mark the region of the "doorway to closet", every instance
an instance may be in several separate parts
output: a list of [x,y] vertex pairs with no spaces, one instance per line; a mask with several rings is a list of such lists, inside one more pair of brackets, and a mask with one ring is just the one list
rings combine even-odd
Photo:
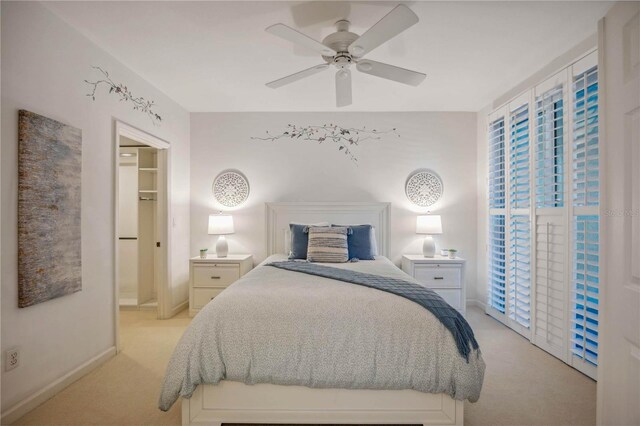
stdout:
[[168,221],[169,213],[168,169],[169,147],[168,143],[123,123],[116,121],[115,160],[115,283],[115,299],[116,345],[119,349],[119,310],[142,310],[155,311],[158,319],[166,318],[166,304],[171,297],[168,293],[169,261],[170,246]]
[[158,270],[160,266],[159,250],[161,243],[159,236],[160,219],[158,213],[159,187],[158,182],[162,169],[158,163],[159,150],[121,135],[119,142],[119,192],[118,249],[120,262],[118,272],[120,288],[118,301],[120,309],[138,309],[157,310],[157,302]]

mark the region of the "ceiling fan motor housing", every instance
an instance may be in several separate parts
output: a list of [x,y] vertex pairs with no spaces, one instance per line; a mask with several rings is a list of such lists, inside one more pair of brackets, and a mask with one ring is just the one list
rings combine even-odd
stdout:
[[350,24],[350,22],[346,20],[340,20],[335,24],[338,31],[334,32],[323,39],[322,43],[338,53],[334,56],[322,56],[327,63],[332,63],[337,67],[341,69],[348,68],[355,58],[349,53],[348,48],[352,43],[360,37],[359,35],[348,31]]

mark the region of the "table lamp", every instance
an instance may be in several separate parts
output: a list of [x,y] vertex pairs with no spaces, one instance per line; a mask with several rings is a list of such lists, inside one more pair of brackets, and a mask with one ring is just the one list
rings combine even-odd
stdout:
[[222,258],[227,257],[228,251],[228,244],[224,235],[233,234],[234,232],[234,228],[232,216],[230,215],[220,213],[218,214],[210,214],[208,224],[208,234],[213,235],[219,235],[216,245],[216,256]]
[[424,257],[434,257],[435,253],[435,244],[432,235],[442,234],[441,215],[432,215],[428,214],[426,215],[421,215],[417,216],[416,233],[421,234],[426,234],[423,245],[423,253]]

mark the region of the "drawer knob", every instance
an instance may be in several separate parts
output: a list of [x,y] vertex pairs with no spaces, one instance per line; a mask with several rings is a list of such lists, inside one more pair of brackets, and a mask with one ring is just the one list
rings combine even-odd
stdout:
[[211,279],[219,279],[222,277],[218,276],[211,276]]
[[444,277],[439,276],[441,277],[439,277],[437,276],[433,278],[436,280],[443,280]]

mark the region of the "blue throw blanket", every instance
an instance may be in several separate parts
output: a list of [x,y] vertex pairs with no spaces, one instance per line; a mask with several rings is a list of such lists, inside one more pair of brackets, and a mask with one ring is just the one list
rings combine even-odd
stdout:
[[387,292],[413,301],[431,312],[452,334],[460,354],[468,361],[471,350],[479,348],[472,329],[459,312],[448,304],[436,293],[432,290],[410,281],[325,266],[308,262],[283,261],[270,263],[265,265],[283,269],[332,279],[364,286]]

